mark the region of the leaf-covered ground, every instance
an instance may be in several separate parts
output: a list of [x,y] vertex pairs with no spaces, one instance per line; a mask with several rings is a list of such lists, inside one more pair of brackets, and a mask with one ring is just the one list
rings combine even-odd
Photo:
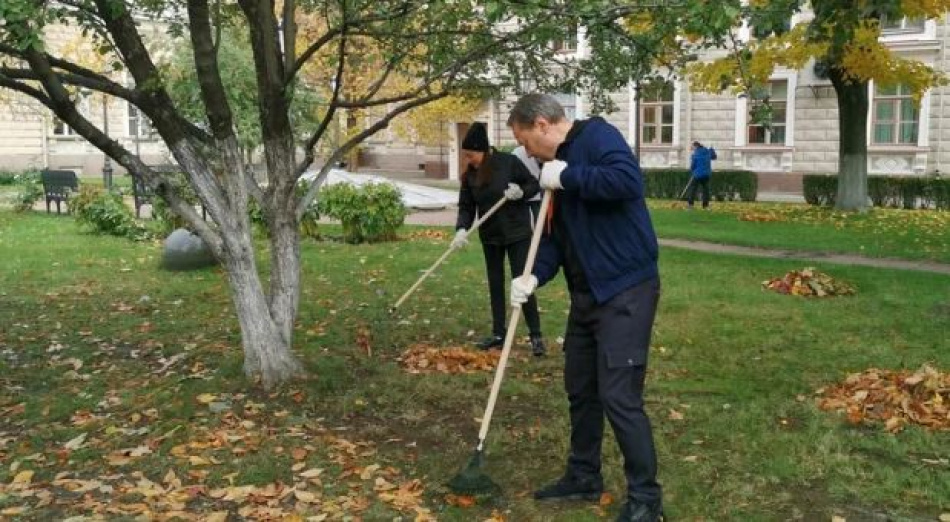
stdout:
[[868,256],[928,260],[950,263],[950,212],[931,210],[906,210],[875,208],[864,214],[840,212],[833,209],[802,204],[723,202],[713,202],[709,211],[700,210],[686,211],[685,203],[657,200],[651,200],[650,206],[658,234],[665,238],[690,239],[749,246],[818,252],[850,253]]
[[[609,495],[592,505],[534,503],[529,492],[562,472],[568,427],[559,342],[566,316],[566,292],[560,280],[539,292],[549,357],[535,359],[522,341],[515,348],[489,436],[485,469],[504,489],[500,498],[452,498],[444,485],[469,459],[492,375],[490,355],[476,354],[472,373],[448,363],[488,329],[488,304],[481,253],[476,245],[452,256],[393,317],[388,307],[446,247],[448,239],[426,233],[398,243],[356,246],[332,241],[304,243],[305,272],[296,346],[309,377],[267,394],[244,379],[239,339],[224,279],[218,269],[176,274],[156,270],[159,246],[80,234],[69,218],[0,213],[0,498],[0,519],[29,520],[199,519],[424,520],[589,521],[614,516],[623,500],[621,465],[608,431],[604,469]],[[761,281],[796,268],[785,261],[719,256],[671,249],[662,251],[663,292],[650,362],[646,405],[654,424],[668,515],[675,520],[866,520],[881,517],[933,520],[950,511],[950,432],[906,422],[896,434],[871,416],[876,406],[861,406],[867,418],[854,425],[847,414],[821,410],[817,389],[830,390],[869,369],[915,372],[926,364],[944,376],[950,365],[944,334],[950,329],[950,278],[941,275],[837,266],[817,266],[861,290],[847,299],[795,299],[761,290]],[[433,372],[407,372],[406,360],[432,368]],[[849,389],[836,396],[854,398],[858,391]]]

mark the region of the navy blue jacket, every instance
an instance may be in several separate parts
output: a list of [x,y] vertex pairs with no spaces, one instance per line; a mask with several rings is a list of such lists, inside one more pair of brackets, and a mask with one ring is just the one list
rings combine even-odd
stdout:
[[[645,202],[643,178],[637,160],[620,132],[601,118],[595,117],[586,121],[576,134],[570,132],[566,141],[559,147],[557,157],[567,162],[567,166],[561,175],[562,191],[558,193],[555,211],[561,213],[567,233],[579,260],[593,296],[598,303],[604,303],[625,290],[657,276],[658,243]],[[541,285],[551,280],[564,263],[555,241],[546,230],[542,238],[533,272]]]

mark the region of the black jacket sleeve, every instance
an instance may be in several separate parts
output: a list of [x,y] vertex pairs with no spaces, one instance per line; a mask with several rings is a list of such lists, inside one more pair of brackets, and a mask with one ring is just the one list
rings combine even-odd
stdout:
[[[460,185],[456,226],[456,230],[461,229],[469,230],[474,222],[477,211],[476,203],[467,179],[463,179]],[[475,174],[467,172],[466,177]]]
[[533,197],[541,191],[538,179],[534,177],[523,163],[517,157],[512,156],[513,161],[510,162],[511,168],[511,178],[512,182],[520,186],[524,194],[522,199],[526,201]]

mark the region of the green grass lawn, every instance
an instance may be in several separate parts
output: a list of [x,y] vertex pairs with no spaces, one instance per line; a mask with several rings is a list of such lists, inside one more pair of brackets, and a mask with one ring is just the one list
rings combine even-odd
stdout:
[[[306,242],[303,248],[305,271],[296,346],[310,376],[271,393],[257,389],[242,376],[239,332],[220,270],[170,274],[156,269],[161,246],[81,234],[70,218],[0,211],[0,519],[49,520],[99,513],[109,519],[180,512],[206,520],[225,512],[254,519],[300,509],[308,517],[324,511],[329,521],[357,515],[368,521],[414,518],[420,504],[441,521],[485,520],[495,514],[511,521],[585,521],[615,514],[621,500],[604,507],[576,504],[538,505],[529,492],[562,472],[568,433],[561,358],[556,342],[564,327],[567,299],[561,280],[539,291],[550,356],[533,360],[524,344],[516,348],[490,434],[485,469],[504,487],[504,495],[465,509],[448,505],[443,485],[469,458],[491,379],[490,375],[409,375],[396,360],[409,345],[460,346],[488,332],[487,294],[480,251],[475,244],[448,261],[392,318],[385,310],[446,247],[446,241],[418,240],[376,245]],[[760,281],[803,267],[800,262],[717,256],[666,248],[661,255],[663,293],[654,338],[647,394],[657,442],[668,515],[673,520],[829,520],[832,515],[867,521],[884,512],[897,520],[933,520],[950,509],[950,434],[911,427],[893,436],[877,425],[854,425],[815,406],[815,390],[869,367],[915,369],[925,363],[950,371],[950,276],[830,265],[816,267],[857,287],[855,297],[812,300],[763,292]],[[624,487],[615,443],[608,432],[605,471],[609,491],[619,500]],[[809,225],[825,234],[827,225]]]
[[684,203],[659,200],[651,200],[650,206],[658,236],[666,238],[689,239],[757,247],[858,254],[867,256],[927,260],[950,263],[950,211],[903,210],[875,208],[864,214],[842,213],[830,209],[797,204],[775,203],[728,203],[712,202],[711,211],[687,211]]

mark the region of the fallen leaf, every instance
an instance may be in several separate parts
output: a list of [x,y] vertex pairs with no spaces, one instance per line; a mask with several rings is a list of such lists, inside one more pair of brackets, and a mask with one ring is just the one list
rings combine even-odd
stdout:
[[292,458],[295,460],[304,460],[307,456],[308,452],[302,448],[294,448],[291,452]]
[[25,470],[16,474],[14,477],[11,485],[17,486],[22,486],[29,485],[35,472],[31,470]]
[[64,449],[72,451],[82,448],[88,433],[83,433],[65,443],[63,446]]

